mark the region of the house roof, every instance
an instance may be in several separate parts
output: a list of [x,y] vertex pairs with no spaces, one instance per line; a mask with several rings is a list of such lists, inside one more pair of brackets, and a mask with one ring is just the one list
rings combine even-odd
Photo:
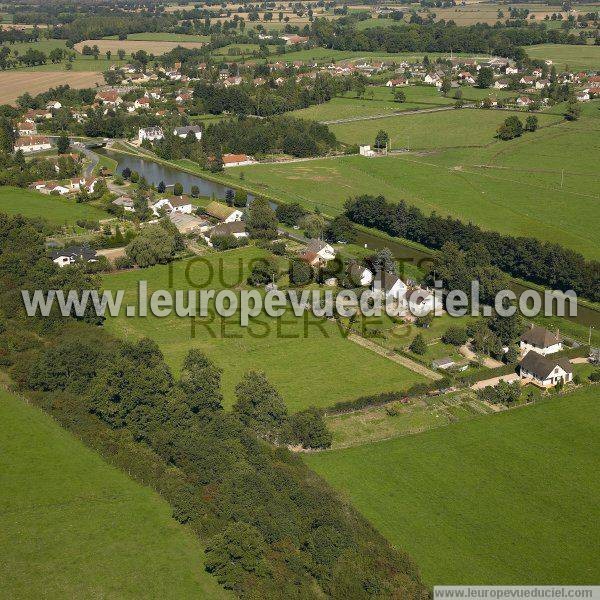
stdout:
[[387,292],[393,289],[393,288],[400,279],[397,275],[384,271],[379,271],[376,275],[375,280],[379,288]]
[[315,239],[311,239],[308,243],[305,249],[305,253],[312,252],[317,253],[321,251],[330,245],[321,240]]
[[560,366],[566,373],[572,373],[572,367],[567,358],[561,358],[552,360],[534,351],[530,351],[525,356],[520,363],[521,368],[535,375],[535,377],[541,380],[545,380],[552,372],[556,366]]
[[222,223],[214,227],[209,233],[209,237],[218,236],[232,235],[238,233],[246,233],[246,224],[240,221],[236,221],[228,223]]
[[232,215],[237,209],[225,205],[215,201],[213,201],[208,204],[204,210],[207,214],[213,217],[218,219],[223,220]]
[[180,135],[185,134],[186,136],[189,132],[196,133],[201,133],[203,129],[199,126],[181,126],[183,127],[179,127],[175,128],[175,135]]
[[561,337],[557,334],[551,332],[545,328],[535,325],[531,325],[530,328],[525,331],[521,337],[522,342],[533,345],[537,347],[546,348],[561,342]]
[[61,249],[51,251],[51,258],[54,259],[65,256],[76,260],[78,259],[87,260],[85,261],[95,258],[97,252],[88,246],[83,245],[81,246],[73,246]]
[[168,199],[172,207],[186,206],[191,204],[191,202],[188,196],[182,195],[184,196],[170,196]]
[[29,146],[34,145],[45,144],[49,144],[49,139],[44,136],[39,136],[34,135],[30,136],[26,136],[18,138],[15,143],[15,147]]

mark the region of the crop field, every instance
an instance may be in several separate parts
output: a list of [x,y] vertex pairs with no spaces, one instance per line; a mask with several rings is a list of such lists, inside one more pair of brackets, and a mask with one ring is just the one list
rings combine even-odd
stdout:
[[[405,389],[425,379],[401,366],[345,339],[335,323],[314,317],[298,318],[289,312],[279,319],[269,317],[264,313],[252,320],[247,328],[239,326],[239,314],[227,319],[219,317],[210,306],[208,318],[197,318],[193,327],[190,318],[166,317],[128,318],[124,316],[107,320],[108,329],[119,336],[131,339],[146,336],[156,340],[173,370],[178,373],[187,351],[192,347],[202,349],[223,371],[223,388],[226,407],[234,402],[234,388],[247,370],[263,370],[282,395],[291,411],[297,411],[311,406],[326,407],[338,401],[354,399],[362,395]],[[125,289],[125,302],[132,302],[140,279],[147,280],[150,292],[157,289],[188,289],[193,284],[212,289],[227,287],[238,290],[245,285],[250,261],[265,255],[253,246],[220,254],[208,254],[199,261],[182,261],[173,265],[172,287],[169,281],[169,267],[165,266],[108,275],[102,279],[105,289]],[[186,267],[190,274],[190,283],[185,280]],[[209,270],[212,270],[213,279],[208,283]]]
[[62,84],[67,84],[74,88],[95,87],[96,83],[103,84],[104,80],[101,72],[87,71],[83,72],[69,71],[36,71],[34,75],[27,70],[5,71],[0,73],[0,104],[13,104],[18,97],[27,92],[33,95],[46,91],[51,87],[55,87]]
[[64,430],[47,415],[10,394],[0,390],[0,437],[2,441],[0,501],[0,528],[2,532],[0,596],[7,598],[136,598],[149,596],[174,599],[200,597],[215,599],[229,597],[205,571],[202,562],[203,548],[191,533],[171,518],[172,508],[149,488],[141,486],[107,463]]
[[126,54],[130,55],[140,50],[144,50],[155,55],[159,55],[164,54],[179,46],[187,48],[199,48],[205,45],[205,42],[195,41],[186,42],[172,41],[161,41],[125,40],[116,40],[100,39],[98,40],[86,40],[75,45],[75,50],[81,52],[84,45],[92,46],[96,44],[103,55],[108,49],[116,55],[119,49],[125,50]]
[[[532,236],[563,244],[591,258],[600,258],[600,249],[595,241],[600,224],[596,206],[599,199],[600,179],[597,168],[599,149],[597,140],[600,127],[599,102],[585,105],[582,118],[574,123],[564,122],[508,142],[494,141],[484,147],[446,149],[407,153],[372,159],[354,156],[287,164],[269,164],[230,169],[222,180],[234,182],[243,171],[246,184],[260,192],[285,201],[297,201],[312,209],[318,206],[324,213],[332,215],[342,211],[344,202],[352,196],[364,193],[382,194],[389,200],[404,200],[425,211],[454,216],[506,234]],[[387,121],[403,123],[419,120],[423,122],[448,115],[453,118],[464,116],[463,138],[458,138],[453,130],[439,130],[438,143],[482,142],[481,130],[486,121],[471,129],[466,125],[472,117],[487,119],[488,133],[492,133],[492,121],[498,122],[505,118],[506,112],[470,110],[443,113],[403,116],[349,124],[367,126],[373,129],[372,138],[365,137],[365,143],[373,143],[376,131]],[[415,134],[423,140],[435,141],[436,133],[426,126]],[[573,153],[574,144],[581,145],[582,139],[586,153]],[[417,145],[407,135],[403,144]],[[539,115],[545,123],[553,117]]]
[[[482,146],[493,142],[498,127],[508,116],[515,114],[524,120],[523,113],[503,111],[462,109],[442,111],[433,113],[415,114],[332,125],[330,129],[340,141],[351,144],[373,144],[378,131],[383,130],[389,134],[391,149],[408,148],[412,150],[427,150],[443,148]],[[540,127],[560,122],[561,117],[554,115],[538,115]]]
[[427,584],[594,584],[600,569],[600,555],[594,550],[600,531],[600,508],[597,501],[600,490],[597,456],[600,451],[600,407],[598,387],[589,387],[572,394],[493,415],[482,416],[423,433],[347,449],[306,455],[305,461],[343,494],[394,544],[405,549],[414,557]]
[[541,45],[528,46],[524,48],[527,54],[532,58],[544,60],[545,59],[551,59],[558,69],[564,69],[568,66],[571,69],[576,70],[581,69],[600,70],[600,46],[586,45],[570,45],[548,44],[539,44]]
[[6,213],[10,215],[20,214],[26,217],[35,218],[43,218],[53,224],[60,225],[64,224],[71,225],[80,219],[93,220],[100,220],[108,217],[107,213],[91,205],[80,203],[60,197],[42,194],[38,192],[25,189],[2,186],[0,190],[0,212]]

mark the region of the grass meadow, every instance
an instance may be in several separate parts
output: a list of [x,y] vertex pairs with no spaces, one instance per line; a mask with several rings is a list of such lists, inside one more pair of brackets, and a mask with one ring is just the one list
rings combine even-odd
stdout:
[[[365,395],[405,389],[425,378],[344,338],[335,323],[312,316],[297,318],[290,311],[277,320],[263,313],[251,320],[248,328],[239,326],[239,313],[227,319],[216,315],[211,302],[208,318],[196,318],[194,326],[190,318],[168,317],[128,318],[124,315],[107,321],[107,329],[122,338],[135,339],[145,336],[156,340],[176,375],[189,348],[200,348],[223,370],[224,403],[228,408],[234,402],[234,388],[246,371],[263,370],[282,395],[289,409],[294,412],[311,406],[326,407],[343,400],[350,400]],[[170,266],[160,266],[107,275],[103,279],[104,289],[126,289],[124,303],[133,303],[139,280],[147,280],[149,292],[159,289],[187,289],[191,286],[213,289],[229,288],[238,291],[243,288],[251,266],[250,261],[265,256],[265,252],[252,246],[219,254],[210,252],[199,260],[180,261]],[[169,272],[172,267],[172,278],[169,282]],[[186,269],[189,273],[189,283],[186,279]]]
[[552,60],[558,70],[568,68],[575,70],[600,70],[600,46],[586,45],[538,44],[540,45],[528,46],[524,48],[526,52],[531,58],[543,60],[548,59]]
[[[330,129],[340,141],[351,144],[373,144],[378,131],[383,129],[389,134],[391,149],[407,148],[414,150],[427,150],[439,148],[482,146],[493,142],[498,127],[505,118],[514,114],[524,119],[523,113],[519,112],[472,109],[463,109],[431,113],[392,116],[380,119],[331,125]],[[560,122],[561,117],[557,115],[538,115],[540,126],[549,125]]]
[[[600,178],[597,167],[600,148],[597,141],[600,128],[600,102],[596,101],[584,105],[582,118],[575,122],[562,122],[507,142],[492,140],[494,128],[507,114],[499,111],[465,110],[430,114],[402,116],[348,124],[372,128],[372,139],[365,135],[365,143],[372,143],[376,132],[387,120],[404,124],[406,140],[413,150],[418,144],[439,143],[438,148],[372,159],[354,156],[284,164],[265,164],[227,170],[224,181],[238,181],[242,171],[247,185],[255,190],[286,201],[297,201],[311,209],[317,208],[329,215],[340,213],[347,198],[363,193],[382,194],[389,200],[405,200],[428,213],[433,211],[475,223],[484,228],[511,235],[534,236],[572,248],[591,258],[600,258],[600,251],[596,239],[600,223],[596,207],[599,200]],[[538,115],[542,123],[558,122],[555,116]],[[463,148],[450,148],[444,145],[461,144]]]
[[2,441],[0,501],[1,563],[0,596],[16,598],[169,598],[173,599],[201,597],[215,599],[229,597],[203,569],[203,547],[190,532],[171,518],[171,507],[149,488],[139,485],[111,466],[54,422],[50,417],[13,395],[0,390],[0,437]]
[[588,387],[572,394],[497,414],[479,417],[423,433],[347,449],[306,455],[305,461],[344,495],[394,544],[404,548],[414,557],[427,584],[594,584],[600,569],[600,556],[595,550],[599,533],[600,514],[597,499],[600,492],[600,478],[596,467],[600,446],[600,408],[598,387]]
[[73,225],[79,219],[93,220],[100,220],[108,217],[108,213],[92,205],[79,203],[62,197],[47,195],[26,189],[0,186],[0,211],[11,215],[20,214],[26,217],[35,218],[43,218],[53,224],[64,225]]

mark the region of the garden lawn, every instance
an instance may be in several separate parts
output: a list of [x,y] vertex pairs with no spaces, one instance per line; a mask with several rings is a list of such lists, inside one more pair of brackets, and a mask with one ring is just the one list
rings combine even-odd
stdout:
[[26,189],[4,186],[0,186],[0,211],[11,215],[20,214],[26,217],[37,218],[43,218],[53,224],[64,225],[73,225],[78,220],[99,220],[109,217],[108,213],[89,204],[78,203],[73,200],[58,196],[47,195]]
[[343,450],[306,455],[305,461],[343,494],[394,544],[407,550],[414,557],[427,584],[595,584],[600,567],[600,556],[595,549],[600,532],[600,477],[597,465],[600,458],[600,390],[596,385],[559,398],[541,401],[534,405],[478,418],[420,434]]
[[[209,317],[196,319],[194,326],[190,318],[164,317],[128,318],[124,315],[106,320],[107,329],[128,340],[145,336],[156,340],[174,372],[177,376],[189,348],[199,348],[223,370],[223,388],[225,404],[229,408],[234,401],[234,388],[248,370],[263,370],[281,394],[290,410],[295,412],[311,406],[326,407],[338,402],[381,392],[405,390],[414,383],[424,381],[423,377],[344,338],[336,324],[305,314],[305,318],[296,318],[290,311],[278,320],[263,313],[250,321],[249,327],[240,327],[238,314],[226,319],[216,316],[211,303]],[[107,289],[125,289],[125,303],[133,303],[139,279],[147,280],[150,292],[159,289],[189,289],[192,284],[215,290],[226,288],[238,290],[245,286],[250,260],[265,256],[264,252],[251,246],[240,250],[207,254],[198,261],[180,261],[170,266],[161,266],[103,276],[103,286]],[[213,270],[213,280],[207,284],[209,269]],[[185,280],[185,269],[189,267],[190,283]],[[172,283],[168,274],[172,267]]]
[[104,598],[108,600],[143,598],[202,598],[213,599],[229,597],[203,569],[203,547],[192,534],[171,517],[172,508],[149,488],[142,487],[111,466],[54,422],[49,416],[4,391],[0,391],[0,540],[0,595],[4,598]]

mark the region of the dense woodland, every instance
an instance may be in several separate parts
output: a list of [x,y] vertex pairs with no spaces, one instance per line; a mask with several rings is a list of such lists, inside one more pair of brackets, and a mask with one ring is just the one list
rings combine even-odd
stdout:
[[480,254],[482,262],[486,262],[513,276],[559,290],[574,290],[577,294],[596,302],[600,301],[600,262],[586,260],[581,254],[550,242],[544,242],[528,237],[514,237],[491,231],[485,231],[476,225],[448,217],[442,217],[434,213],[428,216],[418,208],[402,202],[390,203],[382,196],[363,195],[349,200],[346,205],[346,215],[355,223],[374,228],[394,236],[400,236],[438,250],[447,242],[452,242],[465,251],[478,246],[486,250]]

